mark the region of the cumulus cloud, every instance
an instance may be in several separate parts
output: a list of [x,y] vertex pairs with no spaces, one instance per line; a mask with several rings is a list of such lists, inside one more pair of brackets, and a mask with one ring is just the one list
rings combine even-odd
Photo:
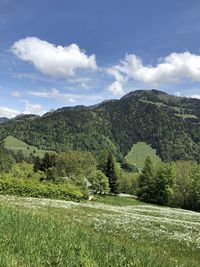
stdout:
[[200,82],[200,55],[191,54],[190,52],[185,52],[183,53],[172,53],[166,57],[159,60],[156,66],[149,65],[145,66],[143,63],[141,58],[133,54],[126,55],[125,59],[119,62],[119,64],[112,67],[107,70],[107,73],[111,75],[118,81],[123,81],[127,79],[131,79],[151,85],[155,85],[175,83],[181,81],[181,79],[188,79],[193,81]]
[[119,81],[117,81],[113,82],[108,88],[108,92],[109,91],[115,95],[118,96],[120,96],[124,94],[124,91],[122,85]]
[[194,94],[196,95],[192,95],[189,97],[193,98],[200,99],[200,95],[198,94]]
[[20,114],[20,111],[6,107],[4,107],[0,106],[0,117],[4,117],[11,118],[16,116]]
[[28,37],[18,41],[14,43],[11,49],[16,56],[22,60],[30,62],[34,65],[37,70],[46,75],[54,77],[62,77],[73,76],[76,70],[78,69],[93,70],[97,69],[96,60],[95,55],[88,56],[84,50],[81,50],[77,44],[72,44],[68,46],[55,46],[55,45],[39,39],[35,37]]
[[46,113],[46,112],[43,107],[42,105],[38,104],[32,104],[27,101],[24,101],[25,105],[25,108],[23,113],[25,114],[29,114],[42,115],[45,113]]
[[4,117],[11,118],[18,116],[16,115],[25,114],[31,114],[42,115],[46,112],[43,107],[42,105],[38,104],[32,104],[25,100],[22,101],[26,104],[23,111],[16,110],[11,108],[0,106],[0,117]]

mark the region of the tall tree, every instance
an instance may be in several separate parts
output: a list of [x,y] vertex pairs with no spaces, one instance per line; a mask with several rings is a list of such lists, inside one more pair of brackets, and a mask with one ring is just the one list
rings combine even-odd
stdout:
[[145,161],[145,164],[143,169],[139,177],[138,184],[138,189],[137,196],[147,201],[150,199],[150,192],[151,182],[153,178],[153,164],[150,157],[148,156]]
[[117,169],[116,160],[113,154],[111,153],[109,153],[105,167],[105,175],[108,177],[110,190],[111,193],[118,193],[118,173]]
[[174,165],[169,163],[162,163],[158,169],[153,179],[153,181],[150,187],[151,191],[150,192],[150,201],[157,204],[162,205],[166,205],[170,204],[171,198],[173,194],[173,187],[176,175]]
[[4,142],[0,142],[0,170],[2,170],[4,161],[5,153],[5,151]]
[[5,145],[4,141],[1,141],[0,144],[0,172],[9,172],[12,167],[12,166],[14,162],[14,160],[12,156],[7,153],[9,152],[5,149]]
[[187,208],[197,211],[200,211],[200,166],[198,165],[195,169],[194,167],[193,173],[191,175],[191,181],[189,186],[188,195],[188,199]]
[[39,170],[46,172],[48,168],[55,167],[56,163],[56,157],[55,153],[48,153],[46,152],[43,159],[42,160],[41,169]]
[[40,170],[42,161],[38,155],[34,160],[34,167],[33,165],[34,172],[36,172]]

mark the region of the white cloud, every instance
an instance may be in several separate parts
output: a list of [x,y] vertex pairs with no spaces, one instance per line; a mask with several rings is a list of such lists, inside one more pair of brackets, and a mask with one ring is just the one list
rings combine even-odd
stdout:
[[109,68],[107,69],[107,73],[112,76],[114,76],[117,81],[122,82],[124,81],[124,76],[119,72],[121,71],[119,71],[117,66],[113,66],[115,67]]
[[181,79],[188,79],[193,81],[200,82],[200,55],[191,54],[190,52],[185,52],[183,53],[172,53],[166,57],[158,60],[158,65],[154,66],[149,65],[145,66],[140,58],[133,54],[126,55],[125,59],[120,62],[120,64],[114,66],[108,69],[107,73],[111,75],[118,81],[123,81],[127,79],[131,79],[151,85],[155,85],[175,83],[181,81]]
[[78,45],[74,44],[65,47],[61,46],[56,46],[52,44],[34,37],[28,37],[18,41],[14,43],[11,49],[14,54],[19,58],[25,61],[31,62],[35,67],[38,70],[42,73],[54,77],[61,77],[74,76],[76,69],[94,70],[97,68],[95,55],[88,56],[85,51],[80,49]]
[[175,96],[181,97],[179,96],[181,96],[181,92],[177,91],[179,92],[175,92]]
[[42,115],[46,112],[43,107],[42,105],[38,104],[32,104],[25,100],[22,101],[26,104],[25,105],[24,110],[22,111],[17,110],[6,107],[0,106],[0,117],[3,117],[12,118],[18,115],[23,114],[31,114]]
[[189,96],[192,98],[200,99],[200,95],[196,94],[194,95]]
[[42,105],[38,104],[32,104],[27,101],[24,101],[25,105],[25,108],[23,113],[25,114],[29,114],[42,115],[47,112],[44,110]]
[[18,91],[13,91],[12,93],[11,91],[11,95],[14,97],[18,97],[17,98],[21,97],[21,93]]
[[88,102],[92,101],[98,102],[103,100],[104,98],[105,97],[101,94],[88,95],[86,94],[79,94],[63,93],[58,90],[58,89],[53,88],[50,90],[35,91],[31,91],[30,90],[29,95],[42,98],[50,98],[61,101],[61,102],[65,102],[65,104],[88,104]]
[[47,98],[55,98],[59,96],[60,96],[60,94],[59,90],[58,90],[54,88],[50,89],[52,90],[35,91],[31,91],[30,90],[29,95],[40,97]]
[[50,98],[57,99],[61,101],[63,101],[67,103],[72,103],[76,102],[77,99],[79,99],[79,95],[73,94],[61,93],[58,89],[52,88],[51,90],[35,91],[30,91],[29,94],[30,95],[37,97],[46,98]]
[[108,88],[108,92],[109,91],[115,95],[118,96],[120,96],[124,94],[124,91],[122,85],[119,81],[117,81],[113,82]]
[[21,113],[17,110],[6,107],[4,107],[0,106],[0,117],[4,117],[11,118],[16,116],[20,114]]

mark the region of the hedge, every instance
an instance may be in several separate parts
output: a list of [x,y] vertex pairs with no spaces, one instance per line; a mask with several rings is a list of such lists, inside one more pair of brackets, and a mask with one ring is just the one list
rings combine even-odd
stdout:
[[70,201],[68,200],[75,201],[80,201],[83,196],[83,195],[78,188],[70,184],[62,184],[44,183],[37,181],[28,180],[16,179],[1,179],[0,177],[0,194],[6,195],[16,195],[24,197],[48,198],[65,200]]

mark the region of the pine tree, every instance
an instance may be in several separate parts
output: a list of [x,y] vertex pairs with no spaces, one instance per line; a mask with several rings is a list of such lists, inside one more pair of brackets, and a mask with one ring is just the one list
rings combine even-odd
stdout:
[[5,154],[5,147],[4,142],[0,142],[0,171],[3,167],[4,160]]
[[12,167],[12,166],[14,162],[14,160],[12,156],[8,154],[8,152],[5,147],[5,143],[6,142],[2,141],[0,143],[0,172],[4,172],[5,173],[9,172]]
[[118,175],[117,171],[116,162],[115,158],[112,153],[109,153],[106,164],[105,169],[105,175],[108,177],[110,190],[111,193],[118,193]]
[[34,160],[34,167],[33,165],[34,172],[36,172],[40,170],[41,168],[41,160],[38,155]]
[[141,174],[140,173],[138,184],[138,194],[137,192],[138,197],[139,197],[147,201],[150,199],[150,192],[151,182],[153,178],[153,164],[150,157],[148,156],[145,161],[145,164]]
[[55,167],[56,163],[56,155],[52,153],[48,153],[46,152],[43,159],[42,158],[42,162],[40,170],[46,172],[48,168]]

